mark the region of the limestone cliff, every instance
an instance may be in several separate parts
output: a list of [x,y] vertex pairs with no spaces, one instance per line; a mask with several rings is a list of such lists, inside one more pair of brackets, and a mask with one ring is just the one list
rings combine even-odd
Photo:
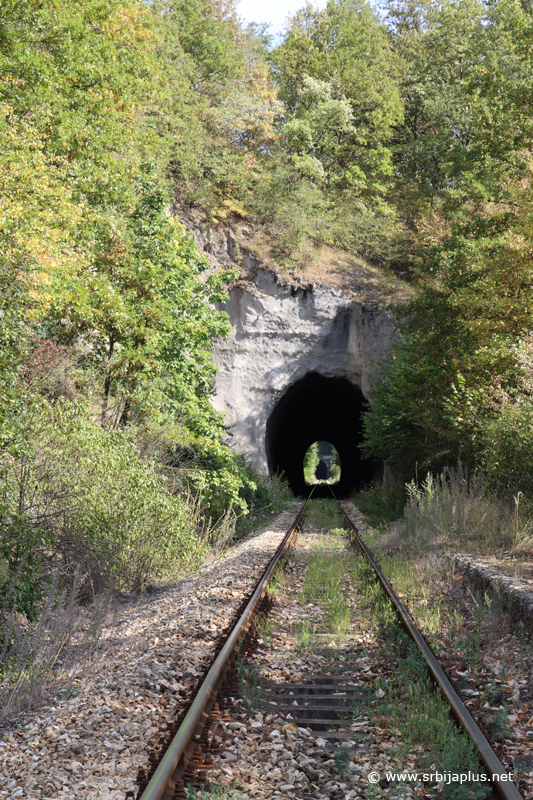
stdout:
[[[387,352],[392,331],[390,315],[376,303],[355,301],[353,296],[334,288],[282,277],[278,271],[264,267],[256,256],[236,243],[231,231],[202,232],[193,230],[198,245],[220,264],[238,263],[241,277],[231,288],[225,308],[233,325],[229,338],[214,343],[214,360],[219,369],[216,381],[215,406],[225,413],[232,432],[232,448],[247,456],[254,467],[265,473],[281,465],[272,462],[267,432],[269,420],[287,391],[311,374],[328,379],[343,379],[359,389],[363,397],[368,397],[369,381],[379,359]],[[346,426],[361,425],[354,408],[353,418],[345,421]],[[299,401],[303,406],[314,401],[303,393]],[[332,382],[332,401],[338,383]],[[302,406],[303,417],[307,410]]]

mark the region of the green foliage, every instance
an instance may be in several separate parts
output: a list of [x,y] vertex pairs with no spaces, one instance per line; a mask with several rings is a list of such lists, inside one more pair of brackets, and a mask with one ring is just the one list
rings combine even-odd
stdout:
[[492,480],[514,493],[521,491],[529,498],[533,498],[533,405],[530,397],[526,396],[513,403],[506,403],[499,414],[492,419],[484,431],[482,462],[484,468]]
[[351,757],[350,759],[351,751],[349,745],[344,744],[335,751],[334,756],[335,765],[342,779],[350,777],[351,773]]
[[[473,743],[458,727],[450,716],[448,704],[439,691],[431,683],[424,660],[416,646],[400,627],[380,584],[370,580],[366,571],[367,563],[362,558],[357,564],[354,576],[358,582],[365,602],[372,608],[378,629],[385,630],[384,641],[396,666],[391,680],[380,680],[375,685],[375,691],[354,695],[354,715],[371,713],[386,719],[388,725],[399,730],[399,742],[392,751],[400,764],[404,764],[407,756],[415,747],[419,752],[419,768],[429,773],[437,763],[442,772],[470,772],[476,774],[481,772],[479,758]],[[453,800],[459,800],[463,797],[473,796],[482,799],[491,790],[482,784],[473,783],[466,786],[449,785],[444,787],[444,796]]]
[[35,125],[28,120],[17,120],[10,105],[0,101],[0,133],[2,137],[2,149],[0,156],[0,448],[8,448],[10,452],[21,452],[27,449],[27,423],[32,404],[31,395],[22,381],[25,362],[32,350],[32,341],[39,323],[50,304],[53,280],[63,273],[69,273],[77,255],[69,250],[69,232],[79,219],[79,207],[63,184],[66,177],[64,165],[41,151],[42,139]]
[[[0,158],[1,284],[0,327],[0,444],[16,457],[31,453],[34,389],[47,380],[29,381],[27,365],[46,341],[70,346],[77,362],[69,397],[90,389],[105,429],[132,423],[178,429],[166,449],[188,453],[195,464],[184,484],[199,492],[212,517],[222,516],[233,503],[242,513],[247,509],[240,490],[253,485],[222,441],[225,432],[222,416],[211,407],[214,370],[210,354],[212,337],[228,332],[227,316],[212,306],[224,299],[223,285],[234,273],[213,273],[180,223],[166,214],[170,200],[160,181],[168,162],[151,167],[145,154],[156,151],[170,159],[169,149],[160,146],[161,118],[147,105],[148,76],[160,75],[156,60],[162,57],[164,37],[155,22],[156,9],[133,2],[69,3],[62,2],[25,6],[15,2],[2,6],[0,117],[4,146]],[[229,58],[225,44],[215,37],[208,42],[198,28],[208,4],[178,6],[190,22],[190,42],[196,29],[206,52],[212,48],[210,80],[223,73],[228,81],[236,70],[215,68],[215,60]],[[164,87],[156,81],[151,92],[158,103]],[[213,22],[212,29],[229,31],[226,23]]]
[[[117,217],[132,199],[131,171],[135,130],[132,124],[135,90],[145,71],[149,34],[144,25],[144,11],[134,2],[120,3],[114,0],[84,3],[49,2],[25,4],[10,0],[0,9],[0,123],[3,145],[0,157],[0,286],[2,327],[0,333],[0,445],[14,452],[24,448],[28,438],[25,426],[32,401],[19,381],[33,336],[41,336],[44,319],[64,290],[70,288],[76,271],[89,269],[91,249],[100,245],[94,241],[95,227],[105,217],[117,225]],[[77,295],[70,295],[70,311],[75,312]]]
[[316,470],[321,460],[326,457],[326,463],[330,463],[329,472],[330,476],[328,480],[332,484],[337,482],[340,479],[341,469],[340,457],[336,448],[328,442],[322,441],[318,441],[309,447],[304,456],[303,466],[304,478],[306,484],[311,485],[316,483]]
[[[165,214],[167,196],[148,164],[142,169],[136,181],[137,202],[121,235],[113,235],[110,230],[103,231],[98,252],[89,271],[85,268],[70,278],[53,310],[52,331],[60,340],[75,341],[82,337],[89,346],[93,366],[104,375],[102,421],[108,424],[125,423],[133,402],[143,414],[157,415],[179,406],[183,422],[200,435],[217,435],[222,423],[205,399],[211,389],[214,370],[209,351],[213,335],[224,335],[228,330],[226,314],[209,309],[209,304],[224,299],[223,282],[233,277],[231,272],[203,276],[209,265],[197,252],[191,238],[177,222]],[[112,395],[122,400],[122,408],[108,408]]]
[[323,12],[307,6],[292,17],[284,40],[272,53],[273,69],[285,107],[278,120],[279,147],[277,153],[270,153],[265,165],[268,173],[255,189],[254,206],[261,218],[272,224],[279,240],[280,252],[302,258],[310,240],[356,250],[369,258],[386,258],[390,253],[392,240],[398,237],[394,210],[385,200],[392,173],[391,152],[387,145],[392,128],[402,117],[401,101],[395,79],[397,64],[388,44],[386,33],[374,11],[362,0],[343,0],[329,3]]
[[243,660],[239,655],[236,662],[238,684],[240,693],[243,699],[245,707],[249,710],[253,710],[258,708],[262,698],[263,690],[260,684],[260,679],[257,664],[252,661]]
[[253,530],[267,524],[272,515],[281,511],[286,508],[288,504],[294,501],[294,497],[285,479],[281,476],[275,474],[266,476],[256,472],[246,464],[243,458],[238,456],[234,460],[241,467],[241,485],[239,491],[239,503],[235,502],[234,508],[243,507],[247,513],[241,514],[236,521],[235,531],[237,538],[243,537]]
[[304,457],[303,468],[305,482],[308,484],[312,484],[316,482],[315,472],[319,462],[318,451],[318,442],[315,442],[306,452]]
[[[505,485],[529,488],[526,426],[517,424],[521,399],[528,396],[529,362],[521,357],[532,325],[530,289],[532,277],[529,149],[532,123],[524,117],[524,107],[530,102],[526,77],[531,67],[531,12],[522,4],[505,0],[490,4],[450,2],[442,3],[390,3],[393,38],[406,61],[405,75],[406,121],[396,150],[401,185],[410,193],[409,213],[416,240],[412,271],[420,293],[407,307],[396,310],[397,340],[372,389],[375,401],[366,422],[366,451],[387,459],[404,475],[454,462],[459,454],[470,465],[483,463],[494,477],[501,459]],[[515,483],[518,475],[502,457],[502,448],[513,426],[524,444],[513,444],[526,471],[520,484]],[[497,420],[503,409],[501,429]]]
[[499,742],[503,742],[509,735],[509,728],[508,715],[506,709],[504,708],[496,712],[490,725],[491,731],[491,735],[494,741]]
[[353,495],[352,500],[357,507],[367,518],[371,527],[380,528],[388,523],[392,522],[401,517],[405,502],[405,494],[402,489],[388,490],[381,484],[375,484]]
[[330,470],[330,482],[333,484],[339,481],[341,476],[341,465],[340,456],[338,452],[335,448],[331,448],[333,449],[333,461]]
[[[285,39],[273,54],[273,61],[281,83],[281,98],[291,110],[297,112],[301,101],[300,92],[307,86],[306,110],[324,135],[333,130],[333,123],[348,125],[352,121],[359,132],[358,139],[349,139],[357,134],[353,128],[347,128],[348,137],[343,136],[333,146],[359,146],[361,159],[371,163],[375,155],[372,148],[401,116],[401,104],[394,78],[394,61],[390,56],[386,33],[374,11],[364,0],[341,0],[341,2],[329,2],[324,12],[317,11],[310,6],[304,8],[291,19]],[[324,85],[319,82],[333,78],[338,85],[336,98],[323,96]],[[328,141],[321,141],[321,149],[327,159]],[[330,104],[326,109],[321,106],[322,101]],[[313,101],[319,105],[312,109]],[[331,162],[335,160],[332,153]]]
[[[128,451],[140,493],[130,501],[153,532],[175,502],[190,509],[193,494],[207,519],[224,519],[233,509],[242,516],[250,509],[276,510],[286,498],[283,484],[260,480],[227,447],[223,417],[213,409],[212,338],[228,332],[227,318],[218,309],[233,273],[215,273],[169,210],[182,206],[209,224],[247,215],[267,225],[282,261],[311,261],[316,242],[338,246],[407,270],[418,292],[408,305],[394,310],[398,337],[371,390],[373,405],[366,417],[366,454],[386,459],[405,477],[464,459],[513,492],[532,492],[529,335],[532,329],[531,87],[533,18],[527,5],[516,0],[477,1],[387,0],[385,24],[364,0],[331,0],[321,12],[308,5],[292,17],[281,43],[273,50],[264,29],[243,28],[231,0],[161,0],[148,4],[127,0],[48,0],[28,4],[7,0],[0,11],[0,448],[10,464],[40,470],[39,453],[50,459],[55,443],[34,425],[49,413],[65,419],[65,398],[74,403],[81,449],[105,452],[116,470]],[[127,581],[162,569],[151,544]],[[80,506],[78,522],[84,536],[107,543],[98,525]],[[66,448],[61,473],[70,488],[79,452]],[[40,527],[10,502],[10,513],[32,537]],[[36,560],[32,570],[36,604],[42,574]],[[307,481],[317,454],[310,453],[304,466]],[[42,363],[48,352],[56,358],[49,370]]]
[[[5,514],[14,517],[15,513],[37,532],[40,522],[47,532],[46,538],[48,570],[55,563],[68,580],[68,568],[77,558],[91,574],[112,570],[118,585],[128,589],[142,587],[147,581],[171,576],[184,566],[197,564],[206,548],[196,531],[197,520],[189,501],[170,492],[165,475],[155,460],[140,458],[133,429],[104,430],[92,419],[88,402],[71,403],[64,401],[44,410],[35,424],[34,447],[36,457],[3,472],[2,491]],[[34,545],[37,538],[46,535],[38,532],[30,537],[22,523],[16,530],[12,527],[8,533],[14,541],[4,539],[5,548],[13,547],[13,555],[36,578],[45,558],[35,563]],[[34,592],[28,606],[38,607],[39,596]]]
[[[302,602],[320,602],[325,608],[327,614],[324,627],[333,640],[339,643],[349,630],[351,621],[351,611],[344,585],[346,576],[346,562],[347,554],[342,551],[342,544],[329,540],[320,539],[313,551],[306,555],[305,560],[307,566],[302,594]],[[312,650],[316,646],[315,633],[315,628],[305,620],[296,632],[301,646]]]
[[454,547],[460,546],[483,552],[497,544],[510,546],[514,538],[525,533],[521,521],[508,503],[503,502],[491,493],[488,478],[479,471],[469,474],[460,461],[455,469],[447,468],[438,476],[428,473],[418,484],[413,480],[405,486],[406,501],[403,516],[394,523],[391,529],[407,549],[419,550],[436,543],[446,543]]
[[367,449],[382,457],[393,456],[396,466],[405,474],[412,472],[416,462],[426,468],[455,460],[461,450],[464,459],[472,463],[479,459],[483,444],[483,431],[500,407],[505,395],[519,390],[526,375],[518,354],[518,346],[532,323],[529,300],[532,263],[527,252],[521,250],[527,238],[525,218],[507,222],[505,232],[498,233],[499,220],[473,221],[469,231],[450,236],[444,246],[432,248],[431,256],[419,271],[421,295],[397,313],[398,337],[373,386],[375,402],[366,422]]
[[[18,515],[9,508],[9,502],[2,502],[0,509],[2,513],[0,520],[0,607],[4,612],[13,610],[24,615],[31,623],[37,618],[40,604],[49,587],[50,577],[46,563],[46,554],[55,543],[53,535],[45,529],[36,527],[23,513]],[[0,610],[0,630],[2,614]]]
[[244,794],[236,788],[235,783],[228,785],[225,784],[221,776],[218,781],[210,784],[209,792],[205,792],[205,789],[201,789],[199,795],[196,789],[187,783],[187,800],[198,800],[201,798],[205,798],[209,800],[242,800]]
[[497,59],[497,34],[487,29],[486,5],[478,0],[446,0],[440,4],[425,0],[419,2],[387,0],[384,4],[387,11],[392,44],[402,63],[401,88],[405,103],[403,125],[397,126],[394,144],[395,159],[399,169],[398,178],[403,191],[408,192],[415,207],[404,209],[404,213],[412,218],[420,208],[416,196],[437,198],[449,184],[450,177],[459,174],[464,161],[476,147],[477,114],[470,108],[465,113],[465,104],[469,101],[468,78],[490,51],[490,58]]
[[232,3],[216,3],[209,0],[159,0],[151,5],[150,13],[156,36],[156,51],[158,66],[150,95],[146,98],[143,122],[156,136],[158,149],[162,146],[169,159],[172,182],[179,187],[179,201],[198,207],[212,224],[234,213],[244,215],[250,192],[257,178],[258,156],[272,145],[275,100],[263,53],[264,47],[260,34],[257,38],[251,29],[245,30],[240,26]]
[[312,499],[308,501],[304,515],[305,523],[316,528],[330,530],[334,528],[342,528],[344,524],[344,518],[342,514],[339,510],[337,502],[332,498],[324,498],[320,499]]

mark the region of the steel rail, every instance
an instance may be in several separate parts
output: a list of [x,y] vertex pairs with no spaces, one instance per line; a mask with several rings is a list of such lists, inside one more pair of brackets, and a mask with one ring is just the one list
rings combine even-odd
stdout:
[[514,784],[509,778],[509,775],[495,753],[468,710],[456,692],[430,648],[416,626],[411,617],[374,558],[371,552],[360,536],[357,528],[331,490],[333,495],[356,538],[358,544],[370,562],[384,590],[387,594],[409,635],[419,649],[423,656],[430,674],[449,704],[455,718],[474,743],[482,760],[490,774],[490,785],[495,790],[506,800],[524,800]]
[[[229,635],[223,647],[210,669],[181,725],[165,753],[142,795],[140,800],[162,800],[173,779],[174,773],[191,742],[207,717],[206,709],[221,679],[242,634],[251,620],[254,612],[266,589],[267,585],[283,554],[291,542],[312,492],[310,493],[296,517],[259,582],[243,613]],[[173,788],[170,793],[166,797],[173,797]]]

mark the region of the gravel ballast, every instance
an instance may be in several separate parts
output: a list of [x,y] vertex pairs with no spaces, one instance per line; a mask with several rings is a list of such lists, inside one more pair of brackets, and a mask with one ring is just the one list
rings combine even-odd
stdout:
[[[334,758],[340,744],[293,720],[297,712],[279,712],[266,693],[259,702],[259,707],[246,710],[240,701],[232,710],[232,722],[221,723],[218,732],[223,744],[219,768],[225,785],[234,788],[233,796],[242,800],[277,800],[285,797],[300,800],[362,800],[378,792],[379,796],[397,796],[397,787],[384,781],[387,773],[415,769],[416,754],[408,754],[400,766],[391,753],[398,741],[397,734],[366,713],[347,725],[343,746],[348,748],[350,756],[342,775]],[[348,547],[347,539],[312,531],[306,526],[303,533],[298,535],[292,557],[286,567],[288,580],[281,594],[276,597],[270,618],[274,635],[262,642],[250,660],[264,685],[271,688],[277,684],[304,684],[319,675],[344,676],[359,691],[372,691],[377,678],[387,673],[392,666],[384,661],[377,635],[370,629],[348,575],[344,589],[351,598],[352,622],[349,634],[342,642],[324,647],[328,639],[327,634],[317,634],[317,649],[304,649],[297,643],[294,633],[304,619],[323,629],[327,613],[321,605],[304,602],[300,596],[306,567],[300,559],[318,546],[327,551],[328,541],[335,551]],[[407,784],[402,788],[407,797],[423,792],[423,785]],[[308,699],[294,694],[293,706],[309,705]],[[379,774],[380,786],[374,785],[368,777]],[[351,715],[351,702],[347,700],[346,712]],[[201,797],[210,798],[214,795],[206,791]]]
[[203,566],[199,572],[160,592],[130,605],[119,613],[112,629],[104,631],[103,652],[75,696],[53,697],[48,704],[25,716],[22,727],[6,732],[0,742],[0,798],[55,798],[59,800],[122,800],[127,792],[137,790],[135,779],[139,768],[148,766],[147,743],[169,717],[175,717],[196,681],[204,659],[212,657],[219,632],[227,627],[238,607],[259,579],[293,520],[300,504],[293,504],[289,510],[277,516],[268,527],[252,535],[229,550],[224,557]]

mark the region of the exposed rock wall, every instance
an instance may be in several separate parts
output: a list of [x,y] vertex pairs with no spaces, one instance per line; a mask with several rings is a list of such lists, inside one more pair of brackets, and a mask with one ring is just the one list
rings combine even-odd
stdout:
[[389,317],[380,309],[357,304],[341,293],[327,288],[304,287],[282,282],[276,273],[259,269],[252,280],[238,282],[232,289],[225,308],[231,318],[232,330],[229,338],[215,342],[214,359],[220,371],[217,376],[215,406],[226,414],[233,433],[232,446],[249,457],[252,465],[263,472],[267,471],[265,437],[267,421],[280,398],[290,386],[310,372],[315,372],[325,377],[344,377],[357,386],[368,396],[369,380],[378,360],[388,349],[392,328]]
[[262,265],[257,256],[245,247],[242,241],[250,232],[245,226],[240,230],[241,245],[237,241],[231,228],[214,230],[202,229],[191,220],[184,219],[199,248],[208,253],[214,264],[238,266],[241,278],[236,282],[224,307],[230,317],[232,330],[228,338],[215,341],[214,360],[219,369],[216,381],[215,406],[225,413],[233,435],[231,445],[236,451],[247,455],[252,465],[265,474],[268,470],[266,447],[266,427],[270,415],[285,392],[306,374],[314,372],[326,377],[348,379],[368,397],[370,376],[389,348],[392,326],[390,316],[375,303],[359,303],[340,291],[318,284],[305,284],[296,276],[290,281],[282,279],[279,273]]

